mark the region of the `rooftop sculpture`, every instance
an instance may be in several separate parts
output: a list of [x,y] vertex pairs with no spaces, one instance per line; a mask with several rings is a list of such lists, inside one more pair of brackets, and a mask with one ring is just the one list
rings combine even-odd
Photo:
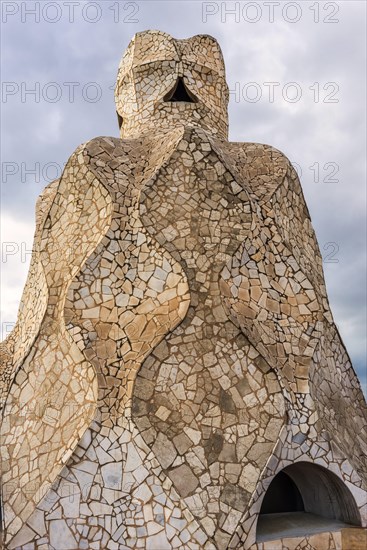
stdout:
[[[6,547],[28,549],[217,548],[274,549],[274,540],[284,548],[346,548],[348,533],[360,538],[366,519],[366,432],[366,408],[361,389],[330,312],[319,249],[297,175],[287,157],[269,145],[228,142],[228,91],[222,54],[216,40],[206,34],[179,41],[162,32],[148,31],[136,34],[120,62],[115,95],[121,138],[99,137],[79,147],[70,158],[60,179],[48,186],[38,201],[34,252],[15,330],[3,345],[2,494]],[[290,512],[300,523],[302,533],[292,537],[280,532]],[[275,516],[279,520],[277,533],[272,532]]]

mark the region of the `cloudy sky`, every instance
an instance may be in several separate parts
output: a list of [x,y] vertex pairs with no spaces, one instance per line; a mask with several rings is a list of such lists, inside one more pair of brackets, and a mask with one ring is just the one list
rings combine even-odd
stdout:
[[29,264],[34,228],[34,207],[37,197],[48,182],[58,176],[69,156],[79,144],[99,135],[119,136],[113,97],[113,87],[120,58],[134,32],[149,29],[160,29],[178,38],[184,38],[200,33],[212,34],[220,43],[225,57],[228,83],[231,91],[230,110],[230,140],[269,143],[282,151],[296,164],[324,259],[324,268],[329,296],[335,319],[360,378],[366,383],[365,335],[366,331],[365,155],[366,37],[366,2],[362,1],[314,2],[261,1],[251,2],[153,1],[7,1],[1,1],[2,118],[1,122],[2,212],[2,292],[1,311],[3,337],[14,322]]

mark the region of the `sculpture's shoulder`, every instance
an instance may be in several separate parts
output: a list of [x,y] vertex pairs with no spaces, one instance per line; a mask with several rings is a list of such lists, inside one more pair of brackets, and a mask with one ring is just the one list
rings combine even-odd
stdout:
[[94,138],[78,146],[69,157],[59,180],[55,180],[44,189],[38,198],[36,206],[36,227],[42,226],[52,206],[56,209],[62,200],[80,203],[85,203],[85,194],[88,188],[92,194],[95,187],[92,183],[98,181],[98,184],[103,186],[110,195],[119,188],[119,196],[123,198],[127,191],[134,186],[145,163],[144,150],[149,150],[142,139],[131,139],[123,140],[118,138],[101,136]]
[[87,169],[92,172],[97,179],[112,190],[118,188],[121,193],[130,188],[141,188],[144,182],[149,179],[152,175],[174,151],[181,136],[176,131],[163,134],[143,136],[133,138],[123,139],[112,137],[97,137],[85,143],[78,148],[69,159],[69,163],[73,164],[86,165]]
[[245,183],[250,195],[258,201],[263,202],[269,201],[276,191],[283,183],[288,173],[293,170],[290,160],[279,150],[269,145],[249,142],[229,142],[227,147],[229,155],[234,160],[236,168]]
[[301,184],[296,171],[288,157],[281,151],[267,144],[251,143],[228,142],[221,145],[228,166],[233,167],[250,197],[254,200],[269,213],[271,211],[276,218],[279,226],[288,226],[289,219],[293,219],[294,231],[297,234],[306,232],[316,247],[315,236],[311,224],[311,217],[304,196]]
[[105,171],[110,172],[116,170],[120,170],[124,173],[128,173],[130,168],[136,167],[138,163],[142,164],[144,161],[145,139],[127,139],[125,140],[114,137],[109,137],[101,136],[90,140],[78,147],[70,158],[75,161],[77,159],[78,162],[87,164],[90,169],[100,172]]
[[124,173],[128,173],[128,169],[143,163],[143,159],[142,150],[146,145],[143,140],[132,139],[124,140],[113,137],[105,137],[104,136],[94,138],[78,146],[69,157],[60,179],[54,180],[45,187],[37,199],[36,208],[36,220],[38,226],[39,218],[43,218],[49,209],[50,205],[57,194],[60,181],[68,178],[72,169],[74,170],[81,166],[86,166],[89,170],[101,172],[112,172],[117,169],[121,169]]
[[116,137],[104,136],[99,136],[87,141],[76,149],[75,153],[82,149],[83,153],[91,158],[99,157],[107,159],[120,157],[122,162],[129,162],[130,156],[133,155],[133,151],[142,146],[144,139],[121,139]]
[[[38,198],[36,209],[37,228],[41,229],[47,219],[47,226],[51,227],[64,210],[68,210],[72,202],[79,212],[88,210],[91,200],[85,200],[93,195],[93,201],[98,203],[100,208],[109,195],[108,201],[130,204],[131,196],[138,191],[176,146],[177,136],[169,134],[165,139],[157,139],[155,135],[124,139],[103,136],[94,138],[78,146],[70,156],[60,178],[47,186]],[[106,199],[98,199],[101,193]]]
[[46,186],[42,192],[37,199],[35,211],[36,215],[36,236],[39,230],[41,230],[48,213],[55,197],[60,180],[56,179]]

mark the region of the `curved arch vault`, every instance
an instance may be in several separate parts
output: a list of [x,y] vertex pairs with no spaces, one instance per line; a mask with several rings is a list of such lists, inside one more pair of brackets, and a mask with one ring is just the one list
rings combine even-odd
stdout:
[[353,526],[361,526],[361,520],[357,505],[351,492],[338,476],[325,468],[308,462],[298,462],[283,469],[275,476],[268,488],[263,499],[257,525],[257,542],[313,535],[319,533],[336,531]]

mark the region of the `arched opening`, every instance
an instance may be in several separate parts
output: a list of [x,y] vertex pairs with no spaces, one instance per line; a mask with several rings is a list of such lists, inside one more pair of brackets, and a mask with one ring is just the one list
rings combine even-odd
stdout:
[[282,513],[300,511],[304,511],[304,505],[302,496],[297,486],[287,474],[281,471],[273,480],[268,489],[263,500],[261,510],[261,514]]
[[344,527],[361,525],[360,515],[355,501],[350,491],[338,476],[323,467],[306,462],[299,462],[285,468],[274,477],[263,499],[257,525],[257,541],[273,540],[288,537],[304,536],[329,531],[334,531]]

